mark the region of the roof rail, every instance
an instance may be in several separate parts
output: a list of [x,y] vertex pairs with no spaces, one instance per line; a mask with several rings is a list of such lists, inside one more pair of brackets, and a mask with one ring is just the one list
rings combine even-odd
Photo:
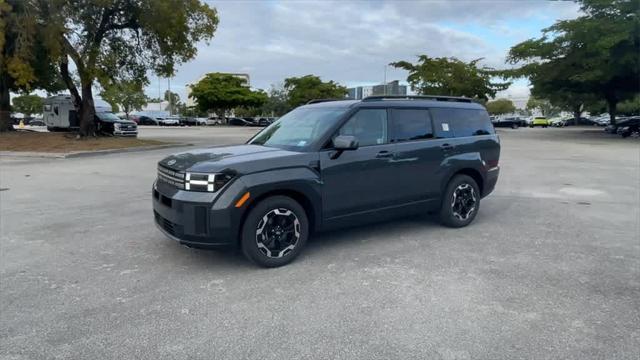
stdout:
[[445,96],[433,95],[383,95],[379,96],[368,96],[361,101],[366,102],[370,101],[393,100],[424,100],[445,101],[460,102],[471,103],[472,99],[464,97]]
[[305,104],[312,104],[326,102],[337,101],[344,100],[346,99],[338,99],[332,98],[328,98],[326,99],[314,99],[310,100]]

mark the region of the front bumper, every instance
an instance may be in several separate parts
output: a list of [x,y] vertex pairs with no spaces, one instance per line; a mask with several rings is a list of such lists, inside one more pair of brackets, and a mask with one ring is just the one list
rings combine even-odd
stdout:
[[242,210],[229,205],[232,203],[225,194],[186,191],[177,189],[161,182],[156,182],[152,190],[152,201],[155,224],[166,236],[187,246],[200,247],[220,247],[237,245],[242,213]]
[[136,137],[138,134],[137,130],[131,131],[126,130],[124,131],[118,130],[114,130],[113,133],[116,136],[129,136]]

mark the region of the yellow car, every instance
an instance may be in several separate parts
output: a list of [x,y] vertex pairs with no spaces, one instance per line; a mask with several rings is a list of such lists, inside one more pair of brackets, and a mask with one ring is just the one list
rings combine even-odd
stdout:
[[545,128],[549,126],[550,125],[550,121],[545,117],[534,117],[531,122],[530,125],[532,128],[537,126],[541,126]]

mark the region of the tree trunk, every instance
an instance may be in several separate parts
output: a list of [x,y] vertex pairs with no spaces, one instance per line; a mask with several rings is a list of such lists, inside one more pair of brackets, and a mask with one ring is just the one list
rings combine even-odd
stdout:
[[615,117],[617,109],[617,99],[613,98],[614,99],[607,99],[609,115],[610,115],[610,122],[611,124],[615,124],[616,122]]
[[11,112],[10,103],[10,93],[8,83],[7,74],[3,74],[0,77],[0,132],[4,132],[13,130],[10,118],[10,110]]
[[88,83],[83,83],[81,87],[82,95],[81,108],[79,121],[80,131],[80,135],[84,137],[89,136],[96,136],[95,125],[95,111],[91,82]]
[[580,120],[580,117],[582,113],[582,104],[580,104],[574,106],[573,111],[574,116],[573,125],[578,125]]
[[607,102],[609,114],[610,116],[610,124],[615,124],[615,117],[617,109],[618,98],[615,96],[615,92],[613,91],[605,91],[605,98]]

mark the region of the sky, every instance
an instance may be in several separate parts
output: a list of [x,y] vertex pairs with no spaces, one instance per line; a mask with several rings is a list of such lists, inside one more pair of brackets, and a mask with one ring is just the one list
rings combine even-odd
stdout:
[[[455,57],[467,61],[484,57],[482,64],[497,68],[506,67],[504,60],[510,46],[527,39],[540,36],[542,29],[551,25],[558,19],[569,19],[579,16],[579,6],[572,2],[515,0],[473,1],[460,0],[432,1],[225,1],[205,0],[209,5],[217,9],[220,22],[214,37],[209,43],[198,44],[198,53],[195,59],[179,67],[171,83],[171,90],[178,93],[182,99],[186,99],[185,85],[196,81],[206,72],[231,72],[249,73],[252,88],[268,89],[271,84],[282,83],[285,78],[310,74],[318,75],[325,81],[332,80],[349,87],[382,83],[386,72],[386,80],[406,81],[407,72],[386,65],[394,61],[405,60],[414,62],[418,54],[426,54],[432,57]],[[527,81],[520,80],[499,95],[523,103],[528,95]],[[147,90],[149,96],[156,97],[168,87],[168,80],[155,78]]]

